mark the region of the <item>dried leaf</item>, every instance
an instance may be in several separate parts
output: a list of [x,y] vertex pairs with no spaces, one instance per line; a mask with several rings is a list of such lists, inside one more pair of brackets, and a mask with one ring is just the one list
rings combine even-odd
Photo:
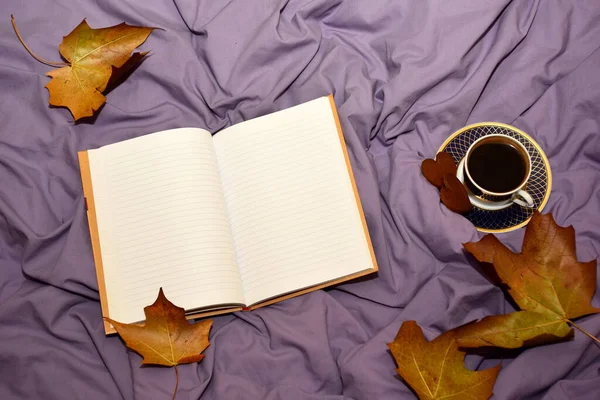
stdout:
[[446,152],[439,152],[436,156],[436,160],[430,159],[424,159],[421,165],[421,170],[424,176],[430,183],[438,188],[438,189],[443,187],[443,180],[446,175],[456,175],[457,168],[452,155]]
[[[600,309],[594,307],[590,304],[596,288],[596,260],[582,263],[577,260],[575,244],[575,232],[572,226],[564,228],[557,225],[551,214],[543,215],[536,211],[527,226],[521,253],[515,254],[492,235],[486,235],[478,242],[472,242],[464,244],[465,249],[476,257],[480,262],[491,263],[496,274],[508,288],[508,292],[522,310],[540,314],[545,317],[526,316],[527,321],[520,321],[524,328],[539,325],[527,335],[514,329],[518,319],[524,317],[506,317],[495,322],[505,324],[504,328],[510,330],[507,334],[513,336],[514,341],[504,338],[497,343],[503,347],[518,347],[525,341],[538,340],[536,335],[552,335],[556,337],[568,337],[565,325],[570,324],[597,341],[598,340],[575,324],[572,319],[586,315],[599,313]],[[482,333],[486,331],[486,327],[480,327]],[[545,320],[549,325],[542,326]]]
[[92,29],[84,19],[71,33],[64,37],[58,49],[62,55],[71,65],[51,71],[46,74],[52,78],[46,86],[50,95],[49,104],[56,106],[64,106],[70,110],[75,120],[93,115],[105,102],[105,96],[101,93],[105,90],[113,71],[113,67],[120,69],[130,58],[130,53],[145,41],[154,28],[130,26],[124,23],[106,28]]
[[464,364],[465,353],[459,351],[455,339],[455,331],[449,331],[439,336],[430,342],[426,340],[420,327],[413,321],[406,321],[402,325],[394,341],[388,345],[392,354],[398,365],[397,371],[416,393],[420,399],[446,399],[450,400],[469,399],[475,400],[482,399],[489,399],[493,391],[493,387],[500,369],[500,365],[483,371],[473,371],[466,368]]
[[470,201],[465,187],[455,175],[446,174],[443,181],[445,186],[441,188],[440,195],[441,201],[447,208],[456,213],[463,214],[472,210],[472,205]]
[[510,349],[559,342],[573,337],[573,331],[566,322],[549,315],[528,311],[520,311],[509,314],[485,317],[481,320],[455,329],[458,344],[460,348],[496,347]]
[[113,325],[128,347],[143,356],[142,364],[150,364],[168,366],[175,366],[179,364],[198,362],[204,358],[203,352],[209,345],[209,333],[213,320],[205,320],[191,325],[186,319],[184,309],[176,306],[165,297],[161,287],[156,302],[144,308],[146,319],[145,325],[141,326],[133,324],[123,324],[108,318],[106,319]]
[[430,183],[440,189],[443,185],[443,178],[444,176],[443,169],[435,160],[429,159],[425,159],[421,165],[421,171],[424,176]]
[[436,160],[430,159],[424,159],[421,165],[421,171],[425,178],[433,185],[440,189],[440,197],[443,204],[452,211],[463,215],[472,209],[472,205],[469,199],[466,189],[456,176],[457,167],[451,154],[444,152],[439,152],[436,156]]
[[456,175],[457,171],[457,165],[456,165],[453,157],[450,153],[444,152],[439,152],[436,156],[436,161],[442,168],[444,175]]

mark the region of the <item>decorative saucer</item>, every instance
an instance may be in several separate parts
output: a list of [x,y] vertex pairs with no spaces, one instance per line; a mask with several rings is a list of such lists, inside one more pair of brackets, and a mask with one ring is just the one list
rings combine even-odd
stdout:
[[[453,133],[440,147],[438,152],[445,151],[452,155],[457,165],[460,164],[470,145],[480,137],[492,134],[500,134],[509,136],[516,139],[524,145],[531,157],[532,165],[531,175],[525,187],[534,200],[534,207],[526,208],[514,203],[507,207],[492,211],[485,210],[475,206],[465,217],[481,232],[494,233],[507,232],[518,229],[526,225],[535,211],[542,211],[547,202],[551,192],[552,180],[550,165],[545,154],[539,145],[528,135],[515,127],[506,124],[493,122],[485,122],[469,125]],[[483,200],[497,200],[489,199],[483,195],[478,197]],[[476,195],[470,192],[470,196]]]

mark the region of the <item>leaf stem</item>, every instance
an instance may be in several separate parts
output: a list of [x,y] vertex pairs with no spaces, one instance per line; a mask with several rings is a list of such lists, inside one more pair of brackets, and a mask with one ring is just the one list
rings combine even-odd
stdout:
[[21,43],[33,58],[34,58],[40,62],[51,66],[58,67],[69,66],[70,64],[68,63],[60,62],[54,62],[46,60],[40,57],[33,53],[33,51],[26,45],[17,28],[16,23],[16,22],[13,15],[11,13],[11,22],[14,30],[18,38]]
[[586,335],[596,342],[599,346],[600,344],[600,340],[589,333],[581,327],[575,323],[570,320],[567,320],[567,322]]
[[177,392],[178,384],[178,372],[177,365],[174,366],[176,379],[175,388],[173,392],[171,400],[174,400]]

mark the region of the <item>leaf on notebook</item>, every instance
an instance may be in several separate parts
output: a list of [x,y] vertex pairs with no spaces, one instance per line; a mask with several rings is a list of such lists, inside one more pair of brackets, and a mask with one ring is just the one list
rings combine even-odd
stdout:
[[143,356],[142,364],[149,364],[170,366],[201,361],[204,357],[202,353],[209,345],[209,333],[213,320],[206,320],[196,323],[189,323],[185,316],[184,309],[176,306],[166,298],[161,287],[156,302],[144,308],[146,319],[145,324],[141,326],[134,324],[125,324],[106,318],[115,328],[128,347]]
[[436,160],[430,159],[424,159],[421,165],[421,170],[424,177],[433,185],[440,190],[440,199],[445,206],[452,211],[461,214],[468,213],[472,208],[465,186],[460,182],[456,176],[457,168],[452,155],[446,152],[439,152],[436,156]]
[[[494,337],[495,346],[508,347],[518,347],[525,341],[538,341],[537,335],[544,335],[547,340],[571,337],[567,324],[576,328],[600,344],[599,340],[574,323],[573,319],[586,315],[599,313],[600,309],[593,307],[591,303],[596,287],[596,261],[582,262],[577,261],[575,242],[575,232],[572,226],[565,228],[557,225],[552,215],[535,212],[526,229],[521,253],[514,253],[504,245],[493,235],[485,235],[480,241],[465,243],[464,248],[479,261],[491,266],[494,275],[508,287],[508,293],[522,310],[530,313],[494,319],[496,333],[504,329],[512,338],[508,340],[490,332],[488,327],[490,320],[483,320],[470,328],[471,332],[469,341],[465,340],[461,345],[480,346],[490,339],[490,335]],[[524,335],[523,330],[529,331],[529,335]]]
[[46,86],[49,92],[49,105],[67,107],[72,114],[75,120],[92,116],[105,102],[105,97],[102,93],[106,90],[110,79],[114,82],[120,77],[126,76],[127,72],[140,62],[146,53],[136,53],[131,55],[132,51],[143,43],[155,28],[133,26],[123,23],[105,28],[95,29],[91,28],[84,19],[74,30],[64,37],[62,43],[58,46],[61,55],[67,62],[55,62],[44,60],[33,53],[25,44],[16,27],[15,18],[11,16],[14,29],[17,36],[29,53],[39,61],[48,65],[61,68],[48,72],[46,75],[52,78]]
[[404,321],[396,337],[388,346],[398,366],[397,372],[416,393],[420,399],[488,399],[492,395],[493,387],[500,369],[500,365],[481,371],[473,371],[466,368],[464,364],[465,353],[460,351],[455,340],[455,331],[447,331],[430,342],[426,340],[421,329],[415,321]]

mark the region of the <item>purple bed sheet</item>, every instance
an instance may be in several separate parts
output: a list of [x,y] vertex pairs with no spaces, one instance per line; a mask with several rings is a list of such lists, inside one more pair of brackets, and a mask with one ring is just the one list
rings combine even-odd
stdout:
[[[580,260],[597,260],[600,245],[600,2],[588,1],[530,0],[391,1],[325,0],[180,0],[170,1],[98,0],[3,0],[0,23],[0,399],[169,399],[175,381],[172,368],[140,368],[140,356],[126,349],[120,338],[104,336],[76,152],[164,129],[195,125],[217,133],[223,127],[333,92],[380,267],[379,277],[301,296],[254,312],[215,317],[206,358],[199,364],[180,365],[178,399],[412,399],[416,397],[395,372],[396,365],[387,348],[404,320],[416,320],[429,338],[469,321],[513,310],[501,291],[479,274],[460,244],[482,237],[466,219],[447,210],[419,171],[422,159],[433,155],[447,136],[468,123],[494,120],[518,126],[539,142],[549,158],[554,178],[552,193],[544,212],[552,212],[559,224],[575,226]],[[9,14],[14,14],[26,43],[45,59],[59,60],[57,45],[84,17],[93,28],[122,23],[160,27],[141,48],[152,53],[130,77],[108,95],[107,103],[95,120],[74,124],[68,110],[49,107],[45,73],[52,68],[31,59],[12,31]],[[595,400],[600,398],[600,347],[578,332],[573,341],[529,349],[500,360],[467,357],[470,368],[485,368],[503,362],[494,390],[494,399]],[[600,337],[600,315],[580,319],[580,325]],[[499,236],[514,249],[519,249],[524,229]],[[600,306],[600,293],[592,304]]]

